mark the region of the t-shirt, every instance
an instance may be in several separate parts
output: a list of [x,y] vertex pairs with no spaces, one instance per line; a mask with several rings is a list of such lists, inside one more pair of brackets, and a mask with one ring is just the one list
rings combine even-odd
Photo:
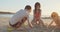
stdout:
[[29,15],[28,11],[22,9],[17,12],[16,13],[13,17],[12,15],[12,18],[10,20],[10,24],[12,25],[18,22],[19,21],[21,21],[24,17],[28,17],[26,18],[30,17],[27,15]]

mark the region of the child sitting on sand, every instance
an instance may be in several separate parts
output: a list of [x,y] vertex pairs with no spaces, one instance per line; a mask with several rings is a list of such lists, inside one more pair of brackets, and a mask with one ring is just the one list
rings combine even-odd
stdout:
[[[11,27],[12,25],[13,28],[17,28],[21,27],[21,26],[27,19],[29,22],[29,17],[28,19],[29,15],[30,11],[31,13],[31,6],[29,5],[27,5],[24,10],[22,9],[17,12],[11,19],[9,23]],[[30,26],[30,23],[29,24]]]
[[39,2],[36,2],[35,5],[34,13],[34,17],[31,23],[34,24],[43,24],[44,25],[43,21],[39,18],[41,18],[41,11],[40,7],[41,7]]
[[53,20],[49,25],[50,27],[53,23],[54,21],[56,25],[56,27],[54,31],[55,32],[60,32],[60,22],[59,15],[55,12],[54,11],[51,15],[51,16]]

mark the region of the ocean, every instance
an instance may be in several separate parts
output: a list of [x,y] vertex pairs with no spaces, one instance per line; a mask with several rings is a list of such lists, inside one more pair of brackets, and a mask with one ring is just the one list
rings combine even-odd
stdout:
[[0,14],[0,17],[11,17],[15,14]]

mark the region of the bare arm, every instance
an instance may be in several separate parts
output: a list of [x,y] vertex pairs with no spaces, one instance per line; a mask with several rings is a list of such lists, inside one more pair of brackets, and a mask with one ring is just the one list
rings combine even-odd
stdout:
[[28,25],[32,28],[32,25],[30,21],[29,23],[29,16],[27,20],[28,21]]
[[40,22],[44,27],[44,24],[42,20],[41,19],[39,20]]
[[28,24],[32,29],[32,25],[29,21],[28,19]]
[[47,26],[51,26],[52,25],[54,21],[53,21]]

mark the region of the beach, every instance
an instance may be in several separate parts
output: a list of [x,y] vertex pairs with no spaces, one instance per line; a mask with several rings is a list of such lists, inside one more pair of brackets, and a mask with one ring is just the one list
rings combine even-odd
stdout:
[[[14,30],[10,32],[26,32],[24,31],[29,32],[41,32],[39,31],[43,32],[42,31],[46,32],[48,29],[45,28],[47,27],[42,27],[38,26],[31,28],[28,26],[27,26],[26,22],[24,26],[26,27],[20,27],[23,29],[19,30]],[[10,29],[9,25],[9,21],[11,17],[0,17],[0,32],[6,32],[11,31],[8,29]],[[45,25],[48,26],[49,24],[52,20],[50,19],[42,19]]]

